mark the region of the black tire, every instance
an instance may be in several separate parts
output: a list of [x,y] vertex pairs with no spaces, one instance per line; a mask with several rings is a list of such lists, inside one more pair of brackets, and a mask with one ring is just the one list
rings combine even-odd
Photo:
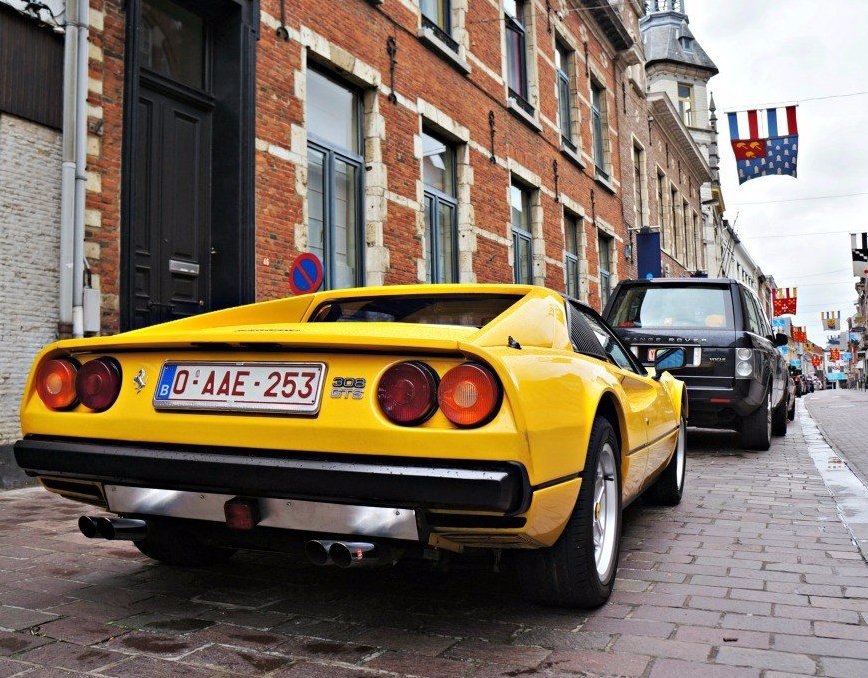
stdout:
[[795,418],[796,410],[796,406],[795,399],[793,399],[793,401],[792,405],[788,411],[787,417],[792,422]]
[[[521,588],[526,597],[548,605],[585,609],[598,608],[607,601],[613,588],[619,558],[621,527],[620,447],[612,425],[606,419],[598,417],[594,422],[580,492],[572,514],[561,536],[552,547],[517,553],[517,567]],[[604,460],[612,460],[615,469],[610,468],[601,476],[606,519],[603,541],[606,554],[602,574],[598,571],[595,552],[594,533],[595,517],[598,513],[595,500],[598,471],[601,465],[601,455]],[[614,515],[614,526],[609,522]]]
[[645,499],[651,503],[663,506],[675,506],[679,504],[682,498],[686,473],[686,429],[683,417],[679,425],[678,439],[675,452],[670,461],[662,473],[646,491],[644,495]]
[[771,391],[770,385],[765,395],[763,403],[754,412],[743,419],[742,423],[741,440],[744,448],[760,451],[765,451],[769,449],[771,444],[772,422]]
[[150,558],[169,565],[185,567],[201,567],[223,563],[235,554],[235,549],[215,547],[202,542],[189,530],[179,527],[161,524],[149,523],[147,537],[143,540],[133,542],[139,551]]
[[772,418],[772,435],[777,436],[785,436],[787,432],[788,421],[787,402],[787,395],[786,392],[780,404],[774,408]]

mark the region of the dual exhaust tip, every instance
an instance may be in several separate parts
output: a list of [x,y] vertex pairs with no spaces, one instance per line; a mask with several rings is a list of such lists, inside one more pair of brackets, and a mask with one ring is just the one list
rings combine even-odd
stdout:
[[349,542],[326,540],[310,540],[305,545],[305,552],[310,561],[316,565],[323,566],[333,564],[339,567],[344,568],[393,564],[396,560],[395,555],[388,547],[367,542]]
[[84,536],[91,539],[100,538],[112,540],[142,541],[147,535],[147,523],[143,520],[135,519],[80,516],[78,523],[79,529]]

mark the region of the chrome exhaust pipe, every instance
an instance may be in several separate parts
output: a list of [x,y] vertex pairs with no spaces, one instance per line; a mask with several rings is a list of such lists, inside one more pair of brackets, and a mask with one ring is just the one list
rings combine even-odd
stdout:
[[136,519],[94,517],[82,516],[77,523],[83,535],[89,538],[102,538],[108,540],[118,540],[139,541],[144,539],[147,534],[147,524],[144,520]]
[[376,565],[381,563],[382,549],[377,547],[375,544],[366,542],[344,542],[336,541],[330,546],[329,553],[332,562],[339,567],[345,568]]
[[330,548],[337,542],[330,540],[311,540],[306,543],[304,549],[307,556],[312,563],[319,566],[323,566],[332,564],[332,560],[330,554]]

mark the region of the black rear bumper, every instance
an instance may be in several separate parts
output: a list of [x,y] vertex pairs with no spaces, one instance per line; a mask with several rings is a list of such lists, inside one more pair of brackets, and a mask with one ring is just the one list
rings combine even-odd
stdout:
[[532,493],[524,466],[515,462],[461,462],[450,460],[339,454],[310,454],[288,451],[190,446],[146,445],[114,441],[30,436],[14,444],[16,462],[30,475],[44,475],[152,488],[332,502],[416,508],[490,511],[514,515],[527,511]]

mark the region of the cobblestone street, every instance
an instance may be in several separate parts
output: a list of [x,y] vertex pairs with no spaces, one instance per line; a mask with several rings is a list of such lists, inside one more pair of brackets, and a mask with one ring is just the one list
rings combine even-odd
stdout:
[[855,390],[843,389],[819,391],[804,397],[807,408],[833,446],[844,455],[850,467],[863,483],[868,484],[868,428],[868,392]]
[[674,510],[635,505],[627,511],[619,580],[609,605],[591,614],[539,607],[516,600],[510,573],[495,574],[483,564],[466,563],[443,574],[410,563],[388,570],[348,571],[297,565],[283,556],[243,555],[213,570],[182,570],[152,564],[129,545],[85,540],[74,525],[83,508],[34,488],[0,493],[0,629],[0,675],[57,676],[64,672],[111,676],[265,674],[283,676],[509,676],[570,674],[670,677],[824,675],[845,678],[868,675],[868,568],[838,516],[837,508],[809,454],[800,420],[807,416],[801,404],[798,419],[768,453],[752,453],[734,449],[735,435],[692,431],[686,497]]

